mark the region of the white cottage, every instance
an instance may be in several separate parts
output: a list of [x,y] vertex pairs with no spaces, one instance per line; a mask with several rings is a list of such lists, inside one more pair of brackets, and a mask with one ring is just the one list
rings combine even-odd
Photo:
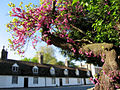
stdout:
[[91,84],[92,84],[89,78],[91,76],[91,72],[86,69],[76,68],[74,68],[66,66],[62,66],[46,64],[43,64],[43,57],[41,53],[41,55],[39,63],[28,62],[15,60],[7,59],[7,51],[3,50],[5,49],[3,48],[1,57],[0,62],[0,88],[22,88],[27,87],[40,87],[59,86],[74,85]]

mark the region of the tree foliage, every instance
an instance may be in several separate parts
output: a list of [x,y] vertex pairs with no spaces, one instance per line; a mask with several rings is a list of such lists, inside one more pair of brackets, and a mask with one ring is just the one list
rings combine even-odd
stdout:
[[64,62],[60,61],[59,61],[54,65],[59,65],[64,66],[65,65]]
[[41,49],[37,52],[36,53],[36,54],[32,59],[28,58],[21,59],[24,61],[28,61],[38,63],[39,55],[41,52],[43,55],[43,63],[46,64],[54,64],[52,65],[57,64],[57,59],[55,57],[55,51],[52,47],[48,46],[43,46],[39,48]]
[[34,58],[38,59],[38,56],[41,52],[43,55],[43,63],[48,64],[56,64],[57,62],[57,60],[55,56],[55,51],[52,47],[48,46],[44,46],[40,47],[40,49],[36,54]]
[[32,59],[26,57],[21,60],[23,61],[31,62],[38,63],[38,59],[33,57]]
[[[119,40],[120,18],[120,4],[119,0],[67,0],[40,0],[40,5],[36,6],[31,4],[31,2],[29,5],[25,5],[25,10],[22,5],[20,3],[20,7],[15,6],[12,2],[8,5],[12,7],[12,11],[10,11],[10,17],[14,17],[12,21],[11,20],[9,24],[7,24],[8,30],[12,35],[13,39],[8,39],[11,44],[11,48],[18,51],[18,53],[24,53],[25,45],[26,47],[28,43],[31,39],[34,49],[39,40],[45,41],[48,45],[52,44],[58,47],[59,47],[66,52],[71,56],[76,59],[87,56],[87,58],[91,57],[95,57],[97,58],[102,55],[97,56],[91,51],[87,52],[83,51],[82,46],[93,43],[102,43],[106,42],[115,44],[113,45],[118,48],[118,52],[117,52],[119,55],[119,48],[120,42],[119,44],[120,38]],[[100,60],[103,61],[103,59]],[[103,48],[105,47],[100,47]]]

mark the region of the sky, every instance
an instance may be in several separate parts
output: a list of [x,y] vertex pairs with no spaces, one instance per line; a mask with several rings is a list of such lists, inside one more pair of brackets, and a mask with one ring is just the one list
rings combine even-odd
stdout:
[[[13,20],[9,17],[8,12],[10,11],[10,7],[8,6],[9,2],[11,2],[18,6],[21,1],[25,4],[25,5],[30,3],[31,2],[35,4],[38,4],[39,2],[39,0],[2,0],[0,3],[0,53],[2,49],[4,45],[5,47],[8,51],[8,59],[22,60],[21,59],[23,58],[18,55],[14,53],[16,52],[10,50],[10,48],[8,48],[8,43],[9,45],[8,39],[12,37],[11,36],[10,33],[5,30],[7,30],[6,26],[7,22],[8,24],[10,20]],[[38,43],[37,50],[35,50],[32,48],[32,44],[31,46],[30,44],[27,50],[24,55],[25,57],[30,58],[35,57],[33,56],[37,53],[36,52],[40,46],[44,46],[47,44],[43,42],[39,44]],[[52,46],[55,50],[55,55],[58,61],[63,61],[65,60],[65,56],[64,58],[60,53],[58,48],[56,47]],[[1,52],[0,55],[1,57]],[[79,63],[78,61],[77,64]]]

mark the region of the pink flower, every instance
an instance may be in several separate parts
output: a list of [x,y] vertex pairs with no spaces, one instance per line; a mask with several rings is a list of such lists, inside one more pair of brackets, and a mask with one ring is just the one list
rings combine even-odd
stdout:
[[115,77],[118,79],[120,79],[119,77]]
[[12,14],[11,16],[15,17],[19,16],[17,14]]
[[85,54],[88,55],[88,53],[89,52],[85,51]]
[[96,57],[95,53],[93,57]]
[[104,59],[102,57],[101,61],[104,62]]
[[108,15],[110,15],[110,11],[109,10]]
[[47,37],[48,35],[49,34],[44,34],[44,37]]
[[90,57],[92,53],[92,52],[91,50],[89,53]]
[[107,3],[104,3],[104,5],[107,5]]
[[63,22],[68,23],[68,20],[66,19],[63,20],[65,21]]
[[80,12],[83,12],[83,9],[81,9]]
[[119,86],[114,86],[117,88],[119,88]]
[[46,43],[49,45],[51,45],[51,40],[47,40]]
[[93,79],[91,76],[90,78],[91,82]]
[[17,11],[20,12],[21,12],[21,9],[20,8],[16,8]]
[[14,8],[11,10],[15,13],[16,13],[15,8]]
[[103,69],[103,74],[106,74],[104,70]]
[[113,77],[109,78],[112,80],[113,80]]
[[75,48],[70,49],[75,53],[76,52]]

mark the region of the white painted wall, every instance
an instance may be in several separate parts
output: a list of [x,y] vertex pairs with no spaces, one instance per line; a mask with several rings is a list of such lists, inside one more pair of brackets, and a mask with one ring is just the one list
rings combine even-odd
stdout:
[[11,88],[20,87],[24,87],[24,77],[20,76],[18,78],[18,84],[12,84],[12,76],[6,76],[8,75],[5,76],[1,75],[0,78],[0,88]]
[[84,85],[84,78],[82,78],[80,79],[81,85]]
[[[46,86],[56,86],[56,82],[55,84],[52,84],[52,78],[50,77],[46,77]],[[55,79],[57,82],[56,78]]]
[[[63,86],[68,85],[79,85],[84,84],[84,79],[82,78],[80,78],[80,83],[77,82],[77,79],[79,78],[69,78],[69,84],[66,84],[66,78],[64,77],[55,78],[56,82],[55,84],[52,84],[52,77],[38,77],[38,84],[33,84],[33,77],[31,76],[32,77],[29,76],[18,76],[18,84],[12,84],[12,76],[6,76],[8,75],[4,76],[1,75],[0,78],[0,88],[11,88],[20,87],[24,87],[24,78],[28,77],[26,78],[28,78],[28,87],[38,87],[53,86],[57,86],[55,85],[60,86],[60,80],[59,82],[60,78],[62,78],[62,82]],[[90,80],[89,79],[88,77],[86,80],[86,84],[92,84]],[[46,80],[46,84],[45,82]]]
[[45,85],[45,78],[43,77],[38,77],[38,84],[33,84],[33,77],[28,77],[28,87],[44,87]]
[[[62,78],[63,86],[70,85],[84,85],[84,79],[83,78],[79,78],[80,79],[80,83],[79,84],[77,80],[78,78],[69,78],[69,84],[66,84],[66,78]],[[90,82],[88,78],[86,81],[87,84],[90,84]]]
[[[55,78],[56,82],[55,84],[52,84],[52,77],[39,77],[38,80],[38,84],[33,84],[33,77],[28,77],[28,80],[29,84],[28,82],[28,87],[41,87],[54,86],[58,85],[59,87],[59,78]],[[46,80],[46,84],[45,82]]]
[[69,78],[69,85],[78,85],[77,80],[77,78]]
[[56,78],[56,85],[59,86],[60,86],[60,78]]

